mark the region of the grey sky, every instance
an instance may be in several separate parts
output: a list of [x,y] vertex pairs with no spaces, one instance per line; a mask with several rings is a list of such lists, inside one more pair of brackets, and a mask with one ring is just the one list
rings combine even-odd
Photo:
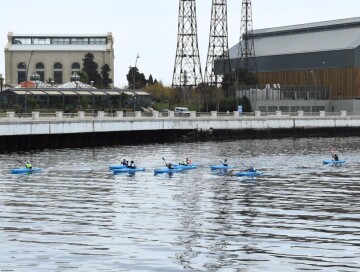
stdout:
[[[4,50],[7,40],[7,33],[11,31],[17,34],[105,34],[112,31],[115,42],[114,46],[115,54],[115,86],[122,87],[127,85],[126,76],[130,65],[134,65],[137,53],[141,56],[137,63],[138,68],[147,78],[150,74],[167,85],[171,85],[176,48],[178,13],[179,0],[104,0],[100,1],[92,0],[64,0],[60,1],[46,0],[13,0],[11,1],[2,1],[0,24],[0,45]],[[350,0],[253,0],[253,17],[254,29],[258,29],[354,17],[360,17],[360,0]],[[197,15],[199,46],[203,70],[206,59],[211,11],[211,0],[197,0]],[[239,40],[240,28],[241,0],[228,0],[229,47],[233,46]],[[0,57],[0,73],[5,74],[4,53]]]

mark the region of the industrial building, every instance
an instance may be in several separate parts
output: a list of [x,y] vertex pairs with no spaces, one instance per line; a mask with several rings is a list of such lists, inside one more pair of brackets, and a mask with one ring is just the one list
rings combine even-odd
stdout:
[[[254,90],[246,90],[256,108],[269,111],[269,106],[273,110],[287,109],[291,111],[301,110],[316,111],[322,110],[331,111],[339,111],[343,107],[350,111],[360,111],[356,101],[349,102],[349,107],[345,106],[344,101],[340,103],[333,100],[354,100],[360,98],[360,17],[353,18],[272,28],[253,30],[253,37],[259,82],[259,86]],[[232,68],[237,61],[239,43],[229,50]],[[240,95],[245,91],[239,86],[237,94]]]
[[38,35],[20,34],[15,34],[9,31],[8,36],[8,42],[5,48],[5,84],[15,86],[19,83],[29,80],[30,75],[36,72],[40,77],[40,81],[44,82],[50,79],[56,84],[62,84],[69,81],[73,73],[81,70],[84,56],[89,52],[94,55],[94,61],[98,64],[99,70],[104,64],[108,64],[111,70],[110,76],[114,81],[114,60],[113,37],[111,32],[104,35],[98,35],[94,34],[88,35],[46,35],[42,34]]

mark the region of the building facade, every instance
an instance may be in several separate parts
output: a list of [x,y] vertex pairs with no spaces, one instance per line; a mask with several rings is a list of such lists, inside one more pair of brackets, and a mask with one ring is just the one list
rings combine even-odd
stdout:
[[[260,85],[271,85],[276,84],[282,86],[311,86],[316,89],[321,88],[331,90],[331,99],[352,99],[360,97],[360,17],[353,18],[272,28],[254,30],[253,35],[259,82]],[[237,61],[237,56],[239,44],[237,44],[229,50],[233,70]]]
[[8,42],[5,48],[5,62],[6,84],[13,86],[30,79],[30,75],[35,72],[40,75],[40,81],[51,81],[55,84],[61,84],[69,81],[72,74],[81,70],[84,56],[89,52],[94,55],[94,60],[98,65],[99,74],[101,68],[104,64],[108,64],[111,70],[110,74],[110,78],[114,80],[114,52],[113,45],[114,41],[111,31],[105,35],[42,35],[19,35],[9,32],[8,35]]

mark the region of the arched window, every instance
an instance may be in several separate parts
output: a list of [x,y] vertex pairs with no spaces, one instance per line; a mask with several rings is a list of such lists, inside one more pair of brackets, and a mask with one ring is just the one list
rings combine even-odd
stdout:
[[44,81],[43,82],[45,81],[44,72],[45,68],[44,70],[44,64],[42,63],[37,63],[36,66],[36,73],[40,75],[40,81]]
[[54,82],[57,84],[62,84],[63,82],[63,81],[62,64],[58,62],[54,64]]
[[22,63],[19,63],[17,67],[18,83],[20,83],[26,81],[26,64],[24,62],[20,62]]
[[78,62],[74,62],[71,67],[71,75],[75,73],[73,72],[78,73],[80,70],[80,64]]

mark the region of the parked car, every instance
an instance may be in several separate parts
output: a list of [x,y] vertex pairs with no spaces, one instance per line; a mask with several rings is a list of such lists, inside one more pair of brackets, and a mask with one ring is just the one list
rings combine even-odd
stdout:
[[190,116],[190,110],[189,112],[188,108],[184,107],[175,107],[175,109],[174,114],[178,116]]

